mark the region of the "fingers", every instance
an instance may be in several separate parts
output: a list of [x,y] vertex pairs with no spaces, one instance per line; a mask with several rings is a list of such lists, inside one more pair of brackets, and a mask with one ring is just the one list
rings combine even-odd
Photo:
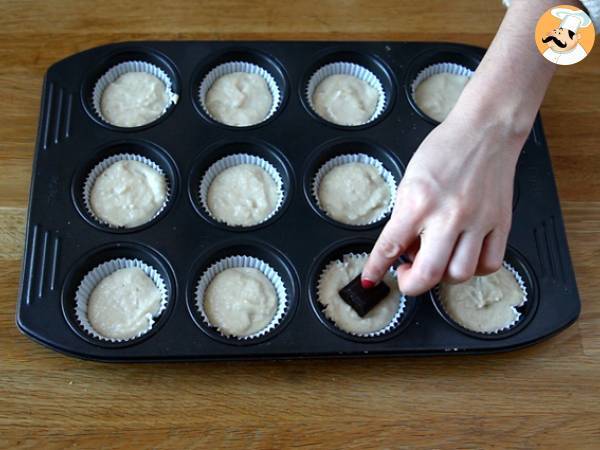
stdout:
[[408,258],[410,262],[414,261],[418,252],[420,248],[420,238],[416,238],[410,246],[405,252],[404,255]]
[[484,238],[484,234],[471,231],[465,231],[460,236],[444,277],[446,281],[454,283],[464,282],[470,279],[476,272]]
[[397,272],[399,287],[404,294],[413,296],[418,295],[432,288],[442,279],[453,251],[458,235],[456,228],[451,226],[445,227],[443,225],[426,229],[421,237],[421,246],[412,264],[403,264],[398,267]]
[[413,217],[409,217],[408,215],[394,214],[391,219],[387,222],[375,244],[363,269],[362,275],[363,285],[366,287],[377,284],[393,264],[411,245],[417,237],[416,222]]
[[420,248],[413,245],[406,253],[417,252],[411,264],[403,264],[398,267],[397,272],[399,287],[404,294],[413,296],[418,295],[432,288],[443,278],[450,282],[465,282],[474,275],[485,275],[495,272],[501,267],[504,257],[508,236],[508,230],[497,227],[484,238],[482,234],[472,231],[466,231],[460,234],[451,231],[450,227],[446,230],[440,229],[426,230],[421,239]]
[[508,229],[496,228],[488,234],[484,240],[476,271],[476,275],[486,275],[499,270],[504,259],[508,237]]

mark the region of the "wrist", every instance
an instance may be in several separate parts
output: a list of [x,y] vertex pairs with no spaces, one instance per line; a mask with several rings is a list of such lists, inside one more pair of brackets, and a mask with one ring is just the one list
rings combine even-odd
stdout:
[[529,122],[524,119],[519,119],[520,123],[510,119],[510,115],[498,114],[497,105],[476,102],[472,104],[463,103],[457,104],[443,124],[447,129],[460,134],[465,141],[465,146],[469,146],[466,142],[473,143],[473,148],[477,149],[477,153],[500,153],[506,156],[508,161],[516,161],[528,136],[533,120]]
[[447,120],[456,124],[461,124],[464,129],[503,142],[507,150],[519,153],[532,128],[537,112],[537,108],[530,105],[524,105],[522,101],[510,95],[499,96],[486,94],[480,95],[477,91],[482,89],[473,89],[472,92],[465,91],[450,114]]

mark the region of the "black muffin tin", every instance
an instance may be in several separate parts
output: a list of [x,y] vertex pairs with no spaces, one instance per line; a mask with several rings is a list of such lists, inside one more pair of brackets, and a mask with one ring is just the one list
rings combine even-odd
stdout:
[[[358,227],[341,225],[322,215],[311,196],[310,186],[315,170],[328,159],[339,154],[361,151],[377,158],[398,178],[423,139],[437,125],[417,109],[410,96],[410,84],[420,70],[437,62],[454,62],[475,70],[485,50],[465,45],[438,43],[362,42],[138,42],[108,45],[79,53],[55,64],[46,73],[32,178],[23,268],[16,323],[24,333],[46,346],[78,357],[109,361],[196,360],[461,353],[482,353],[509,350],[533,344],[567,327],[579,317],[580,305],[547,148],[539,116],[518,161],[513,219],[506,259],[523,276],[528,292],[528,301],[522,309],[523,318],[516,327],[494,336],[468,332],[444,315],[434,293],[407,299],[406,310],[397,329],[376,338],[353,337],[339,330],[326,319],[316,298],[316,280],[324,265],[346,253],[369,251],[381,230],[384,222]],[[150,333],[126,343],[104,343],[83,332],[74,316],[74,292],[86,272],[103,262],[118,257],[139,258],[161,272],[169,291],[169,304]],[[203,322],[194,305],[194,289],[201,272],[220,258],[243,253],[266,261],[280,274],[289,295],[289,311],[273,333],[247,342],[223,337]],[[148,157],[161,166],[169,179],[172,197],[164,211],[148,224],[128,230],[112,230],[94,221],[85,210],[82,197],[83,182],[90,169],[103,158],[123,151]],[[251,228],[230,228],[211,219],[199,205],[198,188],[202,171],[219,158],[238,151],[256,154],[271,162],[281,173],[286,191],[283,207],[269,221]],[[170,76],[180,101],[154,123],[125,130],[105,123],[92,111],[92,89],[97,79],[111,67],[126,60],[144,60],[159,66]],[[200,81],[213,66],[232,60],[250,61],[267,69],[281,87],[282,101],[278,111],[263,124],[242,128],[229,127],[213,121],[203,110],[197,97]],[[311,74],[321,66],[334,61],[356,62],[377,74],[388,96],[384,113],[370,124],[349,128],[328,123],[311,112],[303,92]]]

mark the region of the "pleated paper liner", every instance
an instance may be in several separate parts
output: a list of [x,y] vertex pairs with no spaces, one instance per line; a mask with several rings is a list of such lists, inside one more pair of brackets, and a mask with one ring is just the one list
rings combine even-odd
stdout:
[[[446,73],[454,75],[465,76],[469,78],[474,74],[474,71],[455,63],[446,62],[442,63],[431,64],[420,71],[412,82],[410,88],[412,99],[419,109],[422,107],[417,104],[415,96],[416,88],[423,82],[432,76],[437,74]],[[431,117],[424,111],[422,112],[433,120],[438,121],[437,119]]]
[[[90,271],[83,277],[75,293],[75,314],[77,322],[88,335],[100,340],[115,343],[127,342],[140,337],[144,335],[150,331],[156,322],[156,319],[166,310],[168,299],[168,293],[165,282],[157,270],[153,267],[138,259],[117,258],[101,264]],[[125,339],[117,339],[104,336],[95,330],[88,319],[87,312],[88,302],[92,293],[99,283],[105,278],[118,270],[126,268],[139,268],[150,278],[161,293],[161,302],[158,310],[149,318],[147,327],[132,337]]]
[[92,94],[92,103],[94,112],[103,122],[123,128],[129,128],[119,125],[113,124],[103,115],[101,106],[102,96],[106,88],[124,74],[132,72],[143,72],[154,76],[160,80],[164,84],[168,100],[163,110],[159,116],[148,122],[137,126],[141,126],[158,120],[168,109],[178,101],[178,95],[172,91],[173,87],[173,82],[163,70],[153,64],[143,61],[125,61],[113,67],[98,79],[94,86]]
[[[390,96],[386,93],[382,83],[374,73],[362,66],[354,63],[346,62],[333,62],[325,65],[316,71],[309,79],[305,92],[306,98],[312,110],[319,116],[313,103],[313,96],[316,89],[321,82],[328,77],[334,75],[348,75],[353,76],[365,82],[377,91],[378,95],[378,101],[375,110],[369,119],[363,123],[351,125],[343,125],[348,127],[364,125],[377,119],[384,111]],[[326,121],[330,122],[328,119],[321,117]]]
[[443,314],[447,320],[448,320],[460,329],[464,330],[470,334],[491,337],[495,336],[500,337],[503,333],[511,330],[519,324],[523,318],[523,314],[517,309],[523,307],[528,300],[528,293],[526,285],[522,277],[516,269],[505,260],[502,265],[513,275],[522,293],[522,300],[520,304],[515,306],[510,306],[514,314],[515,319],[496,330],[487,332],[472,330],[463,325],[457,320],[445,309],[444,300],[442,297],[439,285],[434,288],[432,292],[437,302],[439,312]]
[[282,99],[280,88],[272,75],[266,70],[258,65],[247,62],[239,61],[233,61],[227,63],[221,64],[212,69],[203,79],[200,84],[198,92],[198,96],[201,106],[205,113],[215,121],[220,122],[210,112],[206,105],[206,97],[208,92],[212,86],[220,77],[233,73],[240,72],[259,75],[264,79],[269,89],[272,99],[271,108],[265,117],[259,122],[248,126],[256,125],[270,119],[280,106]]
[[[318,169],[313,179],[311,191],[318,207],[330,218],[344,224],[358,226],[365,226],[373,224],[382,220],[392,211],[394,204],[397,185],[394,176],[383,165],[379,160],[365,154],[358,153],[352,154],[339,155],[329,160]],[[342,222],[330,216],[328,212],[323,208],[318,194],[321,180],[334,168],[342,165],[356,163],[366,164],[375,168],[386,184],[389,190],[389,201],[382,213],[367,222],[355,224]]]
[[[214,329],[223,337],[233,340],[250,342],[255,339],[263,337],[269,334],[278,327],[287,312],[289,307],[288,296],[284,283],[280,275],[267,263],[259,258],[243,255],[234,255],[220,260],[213,264],[204,271],[200,277],[195,289],[195,305],[205,325]],[[272,285],[276,293],[277,299],[277,309],[272,319],[268,325],[261,330],[252,334],[245,336],[237,336],[229,335],[212,324],[205,310],[204,303],[205,292],[212,281],[219,273],[232,268],[251,268],[259,270],[269,281]]]
[[[100,224],[115,229],[124,229],[129,228],[109,223],[97,216],[92,207],[90,197],[93,186],[99,176],[113,164],[120,161],[135,161],[145,164],[159,174],[164,177],[166,189],[165,200],[150,219],[144,223],[150,222],[160,215],[167,205],[170,199],[170,185],[169,180],[165,173],[159,165],[147,158],[136,154],[123,153],[108,157],[96,165],[89,173],[84,181],[83,192],[83,201],[86,211],[90,217]],[[142,223],[131,228],[143,225]]]
[[200,202],[202,207],[212,219],[218,222],[224,223],[229,226],[239,226],[235,224],[230,224],[215,216],[208,206],[208,194],[211,184],[218,175],[227,169],[244,164],[252,164],[264,170],[274,181],[276,186],[278,197],[277,204],[270,213],[264,219],[259,222],[247,226],[254,226],[267,221],[273,217],[280,209],[284,200],[284,184],[281,176],[275,167],[270,163],[264,159],[254,155],[241,153],[227,156],[220,159],[210,166],[203,175],[200,182],[199,191]]
[[[317,284],[317,302],[322,307],[322,311],[325,316],[332,325],[339,330],[349,335],[365,338],[377,338],[388,334],[394,331],[401,323],[405,311],[406,303],[406,297],[399,292],[400,297],[398,303],[398,309],[390,319],[389,323],[380,329],[368,332],[355,332],[342,329],[335,321],[328,312],[327,306],[320,302],[322,285],[323,281],[322,278],[325,272],[333,266],[352,260],[359,261],[365,261],[369,254],[365,253],[358,254],[352,253],[346,253],[342,258],[331,261],[326,265],[319,276]],[[386,280],[388,284],[397,283],[393,274],[391,278]],[[347,312],[354,312],[348,304]],[[396,271],[390,269],[390,275]]]

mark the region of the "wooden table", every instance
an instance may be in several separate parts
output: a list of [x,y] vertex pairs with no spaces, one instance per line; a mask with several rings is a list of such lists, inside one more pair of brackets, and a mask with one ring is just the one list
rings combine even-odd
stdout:
[[438,448],[442,447],[553,448],[598,448],[600,441],[600,135],[600,47],[580,65],[559,69],[541,109],[552,154],[583,306],[581,318],[572,328],[545,343],[513,353],[488,356],[242,363],[111,365],[75,360],[46,349],[21,335],[15,325],[15,307],[22,256],[24,224],[43,73],[50,64],[73,53],[108,42],[149,39],[221,39],[426,40],[453,41],[488,46],[504,12],[499,0],[405,1],[201,1],[0,1],[0,420],[0,447],[54,448],[87,447],[120,448],[206,448],[227,447],[260,448],[318,447],[323,448]]

